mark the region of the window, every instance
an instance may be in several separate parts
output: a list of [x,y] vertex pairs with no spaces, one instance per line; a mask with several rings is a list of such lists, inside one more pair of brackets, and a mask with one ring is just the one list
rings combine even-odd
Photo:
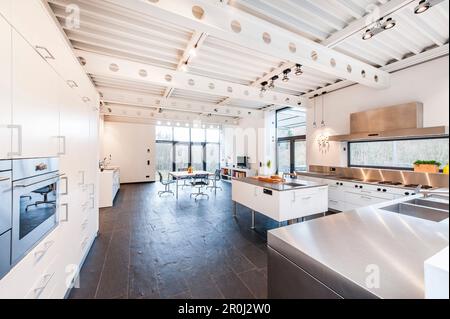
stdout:
[[157,126],[156,129],[156,140],[172,141],[173,137],[173,134],[172,127],[162,126]]
[[449,138],[428,138],[426,139],[394,140],[388,141],[349,142],[349,166],[358,167],[390,168],[395,169],[413,169],[413,163],[417,160],[434,160],[441,163],[444,167],[449,161]]
[[288,173],[296,171],[307,171],[306,160],[306,112],[299,110],[290,108],[286,108],[281,110],[277,111],[277,162],[277,171],[280,173]]
[[178,127],[156,126],[156,161],[157,179],[159,179],[158,171],[162,173],[165,179],[169,172],[185,169],[191,166],[196,170],[205,170],[209,172],[213,172],[220,167],[220,129],[210,128],[211,129]]
[[190,142],[190,129],[188,128],[175,127],[174,130],[174,141],[183,142]]

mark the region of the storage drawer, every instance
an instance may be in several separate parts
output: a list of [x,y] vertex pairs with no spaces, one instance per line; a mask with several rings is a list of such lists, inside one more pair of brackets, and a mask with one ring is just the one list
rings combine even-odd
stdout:
[[329,198],[328,204],[329,208],[337,211],[345,211],[345,203],[341,201],[336,200]]
[[12,212],[12,208],[11,199],[12,198],[11,191],[12,184],[11,183],[11,172],[0,172],[0,234],[1,234],[11,229]]
[[0,279],[8,272],[11,266],[11,231],[8,231],[0,236]]

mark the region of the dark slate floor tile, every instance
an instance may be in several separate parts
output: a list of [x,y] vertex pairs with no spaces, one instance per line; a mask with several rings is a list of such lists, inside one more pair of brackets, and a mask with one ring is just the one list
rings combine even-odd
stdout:
[[267,276],[265,270],[249,270],[251,271],[244,272],[238,275],[239,277],[250,290],[256,298],[261,299],[267,299]]
[[214,276],[213,278],[220,290],[224,297],[228,299],[254,299],[254,296],[235,273],[231,272],[218,276]]
[[180,198],[178,202],[172,196],[161,198],[157,196],[160,184],[123,184],[113,207],[102,209],[100,213],[100,235],[89,254],[81,273],[81,288],[71,292],[69,298],[174,298],[179,299],[202,298],[264,298],[264,286],[267,285],[266,230],[278,226],[275,222],[257,214],[257,232],[249,230],[251,219],[250,210],[244,207],[238,206],[238,218],[232,218],[231,184],[222,183],[223,191],[218,191],[216,198],[212,193],[209,200],[195,202],[189,198],[189,189],[180,192]]

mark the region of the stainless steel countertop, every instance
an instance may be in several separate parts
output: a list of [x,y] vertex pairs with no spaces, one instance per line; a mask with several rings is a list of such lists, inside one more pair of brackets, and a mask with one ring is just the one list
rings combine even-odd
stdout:
[[[437,253],[449,245],[449,231],[448,220],[438,223],[398,214],[378,209],[393,203],[406,201],[403,199],[329,216],[269,231],[268,236],[268,245],[346,298],[424,298],[424,261]],[[379,269],[380,277],[379,288],[367,287],[366,282],[372,267]],[[360,291],[355,294],[355,288]]]
[[271,190],[278,191],[286,191],[310,188],[320,187],[324,187],[329,186],[326,184],[322,184],[314,182],[298,179],[286,179],[286,183],[297,183],[300,185],[296,186],[287,185],[284,183],[269,183],[260,181],[255,178],[247,177],[234,180],[250,184]]

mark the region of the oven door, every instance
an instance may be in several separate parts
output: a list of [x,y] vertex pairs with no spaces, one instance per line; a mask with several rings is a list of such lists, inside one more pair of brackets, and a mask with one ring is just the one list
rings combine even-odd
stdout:
[[58,219],[59,195],[58,196],[60,176],[55,173],[21,180],[13,183],[13,210],[12,245],[12,263],[15,264],[31,249],[36,245],[53,229],[57,226],[59,218]]

